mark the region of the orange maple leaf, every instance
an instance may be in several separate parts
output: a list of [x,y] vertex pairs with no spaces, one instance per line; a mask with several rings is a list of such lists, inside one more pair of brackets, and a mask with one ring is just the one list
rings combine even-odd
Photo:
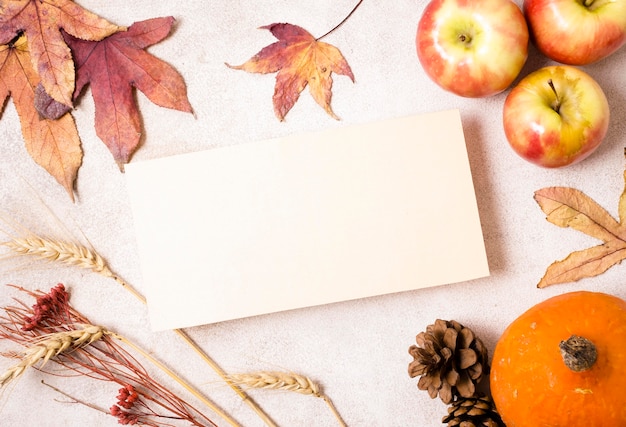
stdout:
[[264,48],[242,65],[234,66],[227,64],[230,68],[264,74],[277,72],[275,89],[273,97],[274,111],[279,120],[283,121],[286,115],[295,104],[304,88],[308,85],[311,94],[315,100],[332,118],[339,119],[332,110],[330,105],[332,94],[332,72],[347,76],[354,82],[354,77],[351,69],[344,57],[337,48],[314,37],[301,27],[286,23],[278,23],[260,27],[268,30],[279,40]]
[[23,136],[27,150],[32,158],[58,181],[66,190],[72,199],[74,199],[73,187],[77,172],[82,162],[82,151],[77,129],[73,117],[69,114],[64,114],[57,120],[49,120],[41,117],[35,107],[35,91],[40,82],[40,78],[31,65],[31,60],[26,40],[23,35],[6,44],[0,46],[0,100],[4,101],[7,97],[11,96],[19,117]]
[[71,53],[62,36],[61,29],[78,38],[89,40],[100,40],[109,35],[124,29],[88,11],[70,0],[0,0],[0,42],[5,43],[23,31],[27,39],[33,67],[39,73],[44,90],[55,100],[68,106],[72,106],[72,96],[74,92],[75,78],[74,66]]
[[537,286],[541,288],[554,284],[572,282],[599,275],[626,258],[626,172],[624,172],[625,188],[619,199],[619,222],[614,218],[602,207],[581,191],[572,188],[562,187],[551,187],[542,189],[535,192],[534,198],[546,215],[548,221],[560,227],[569,227],[602,241],[604,243],[579,251],[573,252],[564,259],[553,263],[549,266]]

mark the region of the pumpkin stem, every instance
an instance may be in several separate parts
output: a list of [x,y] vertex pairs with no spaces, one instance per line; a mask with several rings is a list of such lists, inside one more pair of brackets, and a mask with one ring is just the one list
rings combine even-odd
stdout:
[[595,346],[592,341],[580,336],[572,335],[568,340],[560,342],[559,346],[562,358],[566,366],[570,369],[576,372],[584,371],[591,368],[597,359],[597,351]]

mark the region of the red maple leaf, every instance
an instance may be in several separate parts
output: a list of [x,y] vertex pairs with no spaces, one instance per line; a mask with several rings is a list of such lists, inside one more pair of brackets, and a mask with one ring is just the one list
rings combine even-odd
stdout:
[[134,23],[127,30],[116,33],[100,41],[91,41],[81,40],[66,34],[65,38],[74,55],[77,76],[74,97],[78,96],[84,87],[89,83],[95,105],[95,126],[98,137],[106,144],[121,169],[128,162],[140,143],[141,131],[141,121],[140,114],[133,96],[133,88],[139,89],[156,105],[185,112],[192,112],[192,108],[188,100],[186,86],[182,77],[172,66],[143,50],[169,36],[174,21],[174,17],[163,17]]

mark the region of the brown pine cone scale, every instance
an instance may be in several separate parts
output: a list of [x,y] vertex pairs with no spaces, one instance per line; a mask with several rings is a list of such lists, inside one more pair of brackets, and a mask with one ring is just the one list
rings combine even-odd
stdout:
[[454,402],[448,409],[448,414],[442,420],[443,423],[447,423],[448,427],[506,427],[496,410],[490,398],[482,395],[471,398],[460,398]]

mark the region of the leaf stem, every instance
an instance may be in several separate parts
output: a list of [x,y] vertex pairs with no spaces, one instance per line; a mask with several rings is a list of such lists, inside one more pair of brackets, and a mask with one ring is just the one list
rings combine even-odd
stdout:
[[336,30],[340,27],[351,17],[361,4],[364,0],[359,0],[358,2],[346,17],[338,24],[326,33],[323,35],[317,38],[316,41],[318,41],[324,38]]
[[22,36],[24,32],[21,30],[16,33],[15,37],[10,40],[7,44],[10,48],[14,48],[17,42]]

